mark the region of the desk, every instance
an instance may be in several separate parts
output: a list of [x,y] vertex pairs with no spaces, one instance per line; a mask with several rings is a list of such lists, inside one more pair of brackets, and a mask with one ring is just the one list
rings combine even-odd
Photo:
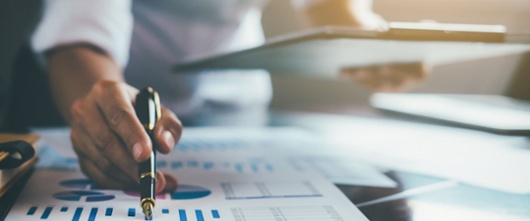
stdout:
[[[400,185],[396,188],[380,188],[338,185],[339,189],[344,192],[353,203],[359,206],[360,210],[372,221],[419,221],[448,220],[500,220],[513,221],[530,219],[530,194],[514,194],[457,182],[452,185],[443,184],[454,182],[449,179],[395,170],[390,170],[386,174]],[[346,115],[362,116],[369,119],[388,119],[401,120],[409,122],[420,122],[419,120],[409,117],[404,117],[396,115],[384,115],[367,106],[359,106],[354,108],[344,108],[340,110],[342,116]],[[284,124],[293,125],[312,126],[310,121],[323,122],[312,117],[288,120],[289,117],[281,114],[271,117],[274,126]],[[412,189],[413,194],[388,201],[368,205],[365,203],[376,199],[390,196],[404,192],[411,192]],[[314,110],[330,112],[330,109],[314,107]],[[429,188],[441,184],[440,188]],[[331,119],[334,115],[328,115]],[[527,145],[527,151],[530,151]]]
[[[504,220],[513,221],[530,219],[530,209],[526,206],[530,204],[530,194],[513,194],[465,184],[444,178],[418,174],[392,169],[385,174],[400,184],[395,188],[381,188],[338,185],[339,189],[355,204],[359,206],[360,210],[372,221],[421,221],[444,220]],[[273,114],[271,118],[271,126],[278,126],[283,125],[300,126],[307,125],[308,119],[299,118],[288,120],[289,115]],[[374,201],[382,198],[394,196],[401,193],[410,193],[400,197],[396,197],[392,200],[373,203]],[[377,117],[377,113],[372,113],[371,117]]]
[[[521,195],[505,193],[473,186],[463,184],[459,184],[455,186],[425,192],[410,196],[400,199],[367,206],[359,206],[360,210],[372,221],[422,221],[445,220],[501,220],[505,221],[526,220],[530,219],[530,210],[527,205],[530,203],[530,195]],[[430,185],[444,181],[444,179],[402,172],[392,171],[389,175],[400,183],[400,187],[393,189],[386,189],[355,187],[338,186],[349,198],[353,202],[360,202],[364,198],[374,198],[377,196],[383,196],[404,190],[420,187],[426,185]]]

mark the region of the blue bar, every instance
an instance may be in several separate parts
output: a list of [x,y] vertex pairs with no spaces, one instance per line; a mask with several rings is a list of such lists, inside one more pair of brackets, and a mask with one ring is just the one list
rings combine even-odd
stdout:
[[96,207],[92,208],[90,213],[89,216],[88,221],[94,221],[96,217],[98,210],[98,208],[94,208]]
[[79,219],[82,213],[83,209],[82,207],[77,207],[73,217],[72,221],[79,221]]
[[172,162],[172,168],[175,169],[179,168],[183,166],[183,163],[179,161],[175,162]]
[[107,208],[105,214],[105,216],[112,216],[113,210],[113,208]]
[[273,171],[273,166],[271,164],[267,164],[267,168],[269,171]]
[[218,210],[212,210],[212,217],[216,219],[220,218],[220,216]]
[[203,214],[201,210],[195,210],[196,215],[197,219],[197,221],[204,221],[204,219]]
[[187,221],[187,218],[185,210],[180,209],[179,211],[179,215],[180,221]]
[[252,165],[251,166],[253,171],[255,172],[259,172],[258,169],[258,165],[256,163],[252,163]]
[[208,170],[209,169],[213,168],[214,167],[214,163],[212,162],[207,162],[205,163],[204,164],[204,169]]
[[243,167],[241,163],[237,163],[235,166],[237,171],[241,173],[242,171],[243,173]]
[[63,207],[59,210],[62,212],[67,212],[68,211],[68,207]]
[[41,217],[39,218],[42,219],[47,219],[49,216],[53,208],[54,207],[46,207],[46,208],[43,213]]
[[36,213],[37,207],[32,207],[28,210],[27,215],[34,215],[35,211]]
[[162,213],[164,214],[168,214],[169,212],[169,210],[167,209],[162,209]]
[[136,208],[129,208],[128,212],[128,216],[130,217],[134,217],[136,212],[135,209]]

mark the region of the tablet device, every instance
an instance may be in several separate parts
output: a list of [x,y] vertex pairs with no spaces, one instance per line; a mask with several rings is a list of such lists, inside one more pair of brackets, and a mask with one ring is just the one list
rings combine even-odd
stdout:
[[398,94],[376,93],[371,97],[370,101],[373,106],[379,109],[442,121],[456,125],[470,128],[483,130],[496,133],[518,135],[530,135],[530,102],[497,95],[454,95],[432,94]]
[[271,39],[261,46],[235,51],[216,54],[182,61],[173,67],[175,73],[187,73],[191,71],[207,69],[265,69],[275,73],[298,74],[332,78],[336,79],[342,69],[363,66],[391,63],[399,63],[422,62],[432,65],[447,63],[469,59],[475,59],[524,52],[530,49],[530,45],[520,44],[506,44],[506,32],[504,26],[492,25],[486,25],[403,23],[390,23],[388,29],[380,30],[370,30],[347,27],[330,26],[301,31]]

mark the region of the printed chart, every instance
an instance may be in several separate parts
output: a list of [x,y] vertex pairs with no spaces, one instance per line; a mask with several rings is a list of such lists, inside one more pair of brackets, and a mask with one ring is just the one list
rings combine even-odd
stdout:
[[[83,220],[93,221],[98,220],[106,220],[115,217],[145,219],[139,208],[130,208],[117,211],[112,207],[69,207],[65,206],[59,207],[48,206],[40,208],[36,206],[31,206],[26,213],[26,219],[51,220],[57,220],[58,217],[68,220],[76,221]],[[152,220],[167,218],[178,218],[175,220],[184,221],[196,221],[217,220],[221,220],[221,215],[219,210],[196,210],[176,209],[162,208],[157,216]]]
[[157,168],[162,170],[166,169],[177,170],[191,170],[205,172],[224,172],[247,173],[268,173],[276,171],[272,164],[261,159],[250,159],[243,161],[223,161],[201,160],[168,160],[162,159],[157,162]]
[[[330,221],[367,221],[363,214],[330,182],[312,170],[316,167],[308,167],[308,171],[296,171],[287,161],[292,153],[286,146],[274,147],[273,143],[279,140],[297,140],[300,136],[291,136],[283,130],[235,130],[224,128],[213,128],[205,130],[192,130],[186,134],[174,153],[167,155],[159,155],[157,166],[164,172],[177,176],[179,183],[176,191],[157,195],[156,206],[152,220],[167,221],[295,221],[309,220]],[[54,167],[42,167],[35,170],[6,218],[7,221],[64,220],[83,221],[110,220],[145,220],[139,205],[140,198],[136,192],[106,189],[96,186],[85,177],[80,170],[61,170]],[[65,147],[61,146],[50,146],[56,152],[60,154]],[[54,133],[58,140],[67,138],[67,130],[65,134]],[[247,151],[258,146],[261,152]],[[64,141],[55,144],[68,143]],[[261,154],[266,152],[273,154]]]

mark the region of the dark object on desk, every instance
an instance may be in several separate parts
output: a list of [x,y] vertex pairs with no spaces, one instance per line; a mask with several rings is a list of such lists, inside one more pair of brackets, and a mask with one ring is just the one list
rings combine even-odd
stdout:
[[491,95],[451,95],[429,94],[391,94],[379,93],[372,96],[371,102],[374,107],[384,110],[416,116],[435,120],[469,128],[483,130],[495,133],[514,135],[530,135],[530,102],[501,96]]
[[35,151],[31,144],[25,141],[19,140],[17,141],[13,141],[4,143],[0,143],[0,169],[11,169],[16,168],[35,156]]
[[10,188],[26,173],[35,165],[37,159],[33,145],[39,138],[39,136],[32,134],[0,134],[0,196],[4,195],[7,192],[9,192]]
[[[447,63],[466,59],[486,57],[493,57],[497,54],[505,54],[512,51],[517,52],[524,51],[516,44],[504,44],[505,34],[503,26],[450,25],[446,28],[434,28],[424,27],[418,22],[416,28],[392,22],[389,30],[366,30],[347,27],[338,27],[330,26],[307,30],[274,38],[263,45],[248,49],[192,59],[176,64],[173,69],[177,74],[204,69],[265,69],[273,72],[294,74],[313,75],[317,77],[330,77],[336,79],[339,71],[350,67],[393,63],[420,62],[426,60],[434,64]],[[445,24],[437,24],[443,27]]]
[[33,172],[34,169],[31,168],[27,173],[23,174],[23,176],[16,182],[14,184],[4,195],[0,196],[0,220],[4,220],[20,193],[31,176]]
[[140,192],[141,198],[140,205],[144,214],[147,219],[151,218],[155,205],[156,169],[156,147],[153,132],[155,126],[160,117],[161,117],[160,100],[157,92],[149,87],[141,90],[136,99],[135,109],[137,116],[148,134],[152,143],[152,151],[149,159],[140,163],[138,172],[140,185]]

